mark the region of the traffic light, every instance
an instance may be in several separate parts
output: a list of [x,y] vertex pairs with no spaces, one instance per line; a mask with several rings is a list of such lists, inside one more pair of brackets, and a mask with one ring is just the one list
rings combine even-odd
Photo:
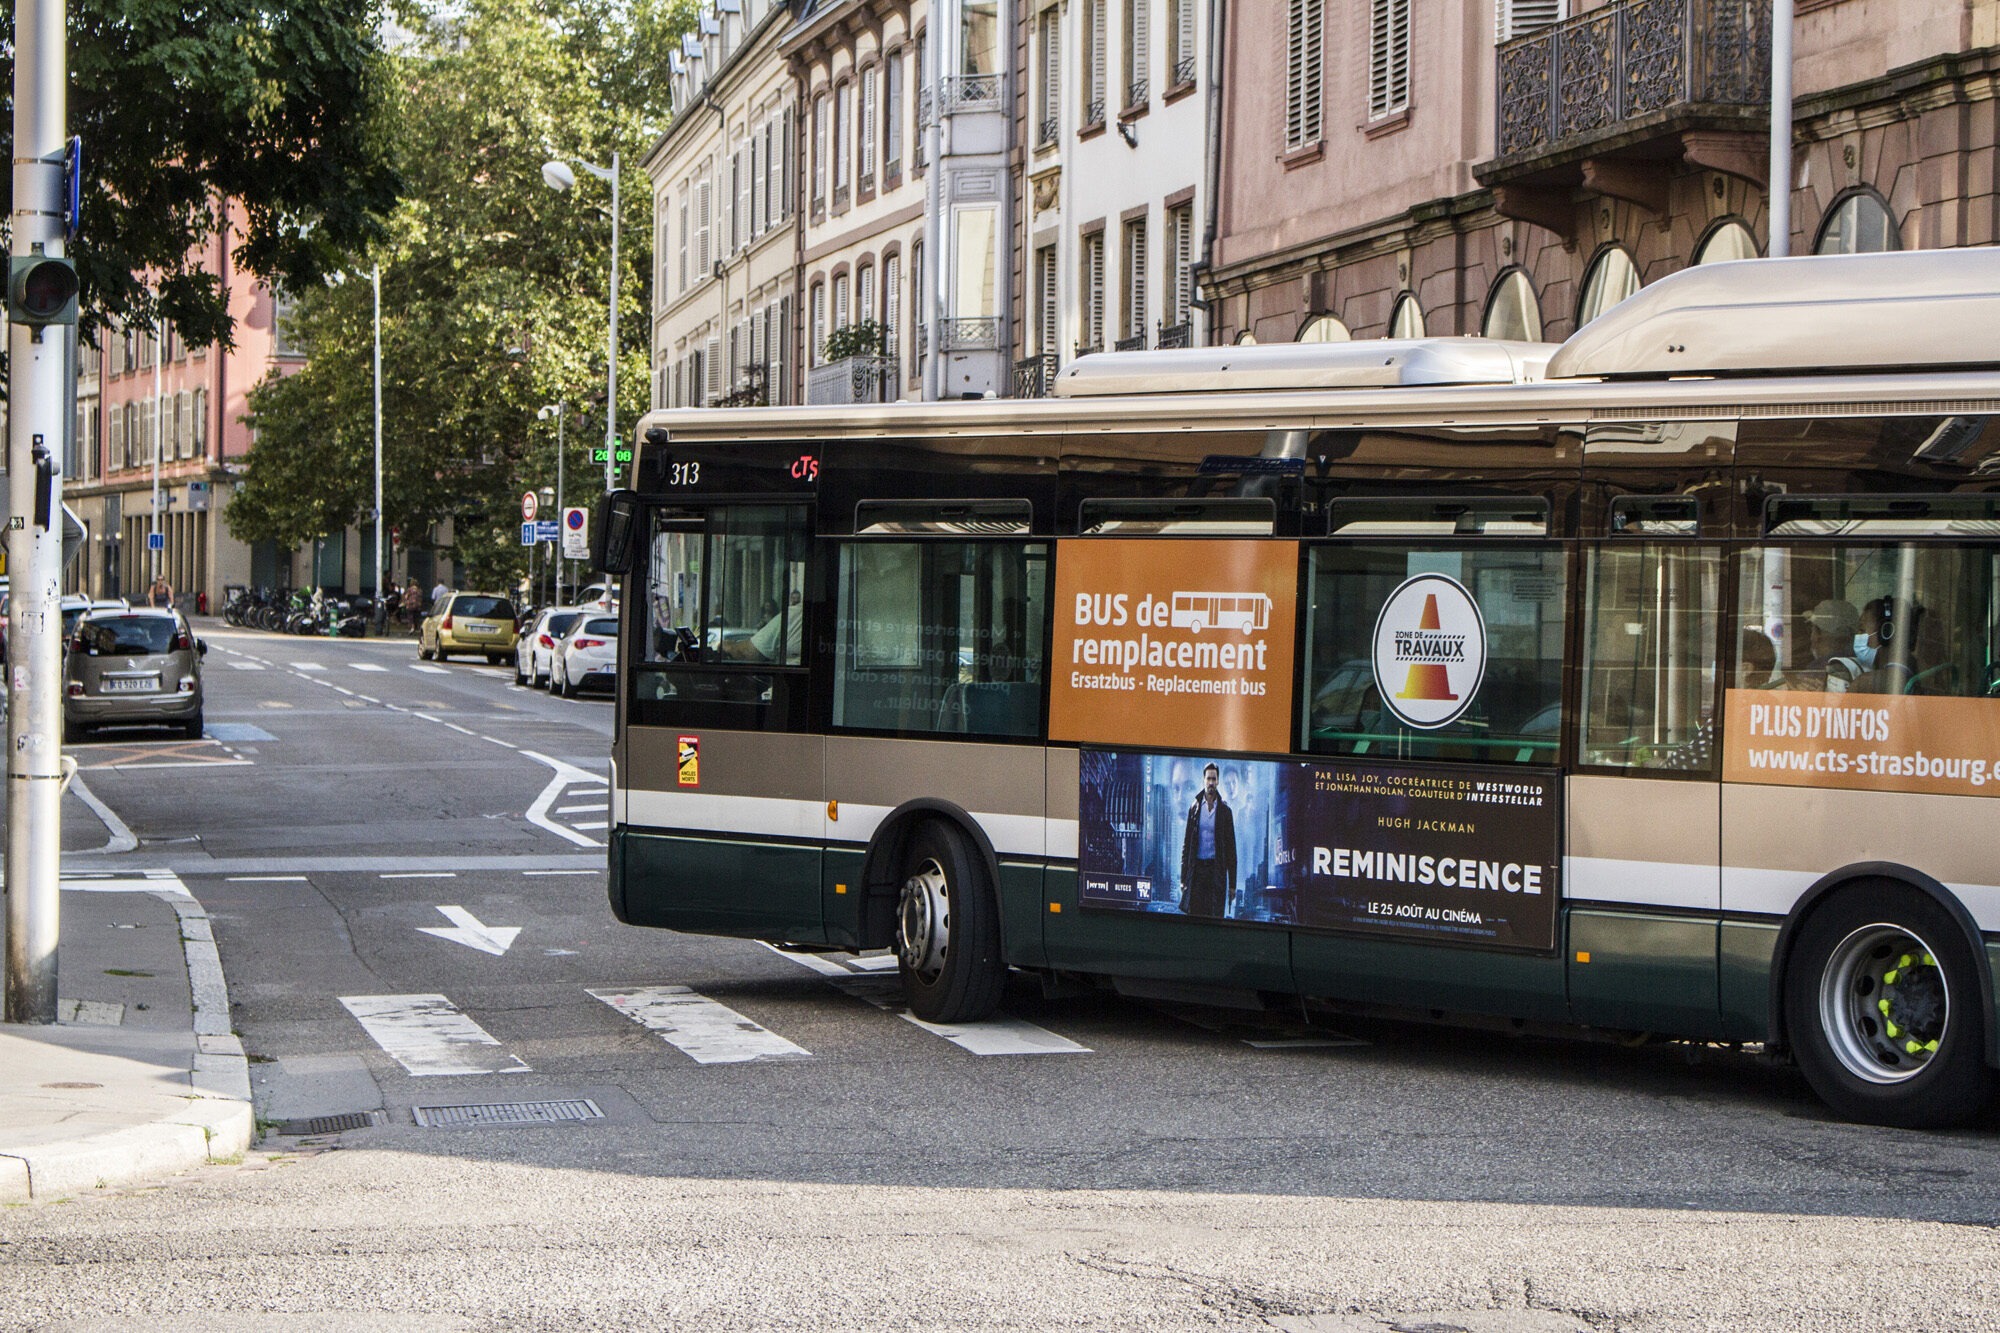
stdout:
[[12,321],[34,327],[76,323],[79,281],[74,264],[69,259],[37,254],[10,257],[10,274],[7,297],[9,317]]

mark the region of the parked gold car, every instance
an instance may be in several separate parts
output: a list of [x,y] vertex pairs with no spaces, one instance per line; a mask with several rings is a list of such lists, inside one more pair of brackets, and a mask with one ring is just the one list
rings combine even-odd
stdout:
[[447,660],[452,653],[482,653],[491,664],[502,664],[513,654],[518,636],[517,615],[511,600],[503,595],[473,592],[453,592],[441,601],[419,627],[419,652],[422,660]]

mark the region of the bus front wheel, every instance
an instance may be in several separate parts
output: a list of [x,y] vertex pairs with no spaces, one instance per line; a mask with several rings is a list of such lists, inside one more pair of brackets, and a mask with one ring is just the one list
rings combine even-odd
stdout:
[[1816,1093],[1840,1115],[1858,1121],[1909,1128],[1935,1128],[1962,1124],[1981,1113],[1993,1095],[1996,1077],[1984,1062],[1984,1020],[1976,960],[1962,930],[1940,903],[1909,887],[1879,881],[1838,891],[1803,923],[1786,981],[1786,1006],[1797,1062]]
[[963,833],[932,819],[919,825],[910,837],[904,857],[904,876],[899,896],[895,944],[901,975],[912,1012],[926,1022],[973,1022],[988,1017],[998,1005],[1006,971],[1001,954],[997,901],[986,871]]

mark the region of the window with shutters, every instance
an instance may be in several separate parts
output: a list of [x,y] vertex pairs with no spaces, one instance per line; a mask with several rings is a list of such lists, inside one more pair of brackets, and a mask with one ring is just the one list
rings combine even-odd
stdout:
[[1379,119],[1406,110],[1410,101],[1410,0],[1371,0],[1369,107],[1370,119]]
[[913,354],[910,365],[912,379],[916,378],[920,363],[927,350],[927,330],[932,301],[925,262],[925,251],[922,241],[918,239],[911,244],[912,306],[915,312],[913,339]]
[[1287,0],[1285,150],[1297,151],[1319,143],[1322,136],[1323,42],[1324,0]]
[[708,171],[704,171],[695,188],[696,235],[695,254],[695,279],[697,283],[709,277],[712,266],[711,236],[712,198],[713,193]]
[[1147,327],[1147,307],[1148,301],[1147,278],[1149,262],[1147,224],[1144,219],[1136,219],[1126,225],[1124,255],[1124,337],[1128,340],[1136,339],[1143,348]]
[[888,355],[900,355],[901,256],[892,254],[884,259],[882,268],[884,341]]
[[743,188],[747,180],[745,175],[741,148],[731,154],[729,167],[728,240],[728,253],[733,254],[742,247],[746,239],[746,231],[742,208]]
[[1566,17],[1566,0],[1497,0],[1498,9],[1496,27],[1497,40],[1504,42],[1537,30],[1551,26]]
[[835,91],[831,134],[833,158],[833,206],[836,211],[844,209],[847,205],[852,176],[853,98],[853,86],[851,82],[840,85]]
[[885,64],[882,120],[883,126],[884,181],[892,181],[900,176],[902,167],[904,129],[903,56],[898,53],[890,56]]
[[690,205],[686,197],[686,188],[684,184],[678,217],[678,262],[679,266],[677,291],[684,294],[689,284]]
[[845,273],[833,278],[832,303],[832,327],[836,330],[846,328],[850,322],[850,310],[849,301],[850,291],[849,278]]
[[703,358],[705,375],[703,387],[704,405],[712,405],[725,391],[721,382],[722,368],[721,339],[712,334],[707,340]]
[[1056,245],[1039,247],[1037,254],[1037,296],[1035,326],[1037,342],[1036,351],[1043,356],[1058,355],[1060,351],[1058,292],[1058,254]]
[[878,122],[878,69],[872,66],[863,71],[861,80],[858,167],[860,188],[872,191],[875,181]]
[[1106,113],[1106,30],[1105,7],[1108,0],[1086,0],[1082,26],[1083,45],[1082,62],[1084,101],[1082,127],[1085,131],[1103,126]]
[[1082,302],[1080,312],[1081,352],[1102,351],[1104,339],[1104,289],[1105,273],[1103,232],[1099,230],[1082,237],[1081,274],[1081,290]]
[[1038,148],[1053,146],[1057,142],[1060,131],[1060,11],[1051,9],[1041,15],[1038,25],[1039,54],[1038,71],[1039,80],[1038,117],[1036,144]]
[[810,307],[809,344],[807,349],[807,364],[812,367],[822,363],[822,351],[826,337],[826,292],[825,283],[815,283],[811,290]]
[[180,458],[191,458],[196,457],[193,409],[193,394],[189,391],[181,391],[176,396],[177,438]]
[[1194,84],[1197,71],[1195,43],[1196,0],[1169,0],[1168,56],[1170,63],[1168,78],[1170,86],[1178,88]]
[[815,212],[824,212],[827,189],[828,168],[827,97],[823,93],[814,99],[812,107],[813,160],[812,175],[812,207]]
[[1166,216],[1167,231],[1164,261],[1165,288],[1163,322],[1171,326],[1183,325],[1188,322],[1192,295],[1191,260],[1193,237],[1193,204],[1182,204],[1169,209]]
[[915,37],[911,55],[914,86],[917,90],[917,111],[912,151],[913,172],[920,172],[926,165],[926,141],[925,136],[930,92],[925,83],[924,47],[925,33],[920,28]]
[[108,470],[123,470],[126,466],[126,439],[125,416],[123,411],[114,406],[110,409],[108,434],[109,452]]
[[763,139],[762,127],[753,127],[745,148],[745,159],[747,178],[745,186],[747,196],[748,240],[752,242],[763,233],[768,224],[768,215],[765,209],[766,202],[762,186],[764,178],[760,157]]
[[1149,95],[1150,47],[1150,0],[1125,0],[1126,36],[1125,49],[1125,107],[1135,108],[1146,104]]
[[871,265],[864,265],[858,269],[856,280],[856,322],[872,321],[875,317],[875,268]]

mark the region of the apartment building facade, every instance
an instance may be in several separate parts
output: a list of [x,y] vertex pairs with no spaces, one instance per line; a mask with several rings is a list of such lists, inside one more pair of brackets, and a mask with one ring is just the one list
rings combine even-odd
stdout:
[[[1768,254],[1769,3],[1762,0],[1279,0],[1230,7],[1224,42],[1222,181],[1216,246],[1204,280],[1219,340],[1281,340],[1458,334],[1560,339],[1642,285],[1693,263]],[[1995,204],[1995,91],[2000,60],[2000,0],[1800,0],[1794,31],[1794,152],[1789,253],[1991,244],[2000,237]]]
[[674,120],[644,160],[654,198],[653,402],[657,407],[799,402],[796,320],[797,228],[796,209],[797,107],[791,73],[779,49],[794,20],[792,0],[734,0],[726,7],[707,7],[698,14],[698,27],[670,57]]
[[1193,278],[1210,205],[1214,119],[1210,0],[1025,0],[1017,34],[1017,61],[1024,73],[1014,122],[1025,185],[1016,218],[1019,326],[1016,340],[1013,391],[1018,397],[1045,394],[1061,364],[1088,351],[1195,345],[1206,340],[1206,317],[1196,305]]

